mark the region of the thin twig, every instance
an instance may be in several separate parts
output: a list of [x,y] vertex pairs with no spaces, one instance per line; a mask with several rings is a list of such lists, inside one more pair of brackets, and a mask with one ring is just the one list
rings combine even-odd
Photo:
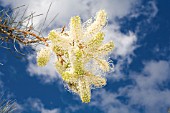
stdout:
[[51,7],[52,3],[53,2],[51,2],[47,12],[42,26],[40,32],[40,34],[44,26],[46,20]]

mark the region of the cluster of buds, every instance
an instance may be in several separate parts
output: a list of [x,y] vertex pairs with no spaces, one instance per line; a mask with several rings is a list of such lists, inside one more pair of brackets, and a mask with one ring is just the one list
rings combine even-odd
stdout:
[[97,65],[98,63],[99,68],[105,72],[109,71],[110,69],[109,63],[104,58],[114,47],[114,45],[112,41],[105,44],[103,44],[104,36],[104,32],[103,34],[102,29],[105,25],[107,20],[107,16],[105,11],[104,10],[100,10],[96,15],[95,20],[89,25],[85,27],[81,24],[81,20],[79,16],[72,17],[70,20],[69,29],[71,30],[67,31],[57,32],[56,30],[52,30],[49,34],[48,36],[48,40],[50,40],[49,46],[42,49],[38,52],[37,57],[37,62],[38,66],[45,66],[48,62],[50,58],[50,51],[54,52],[55,53],[57,57],[57,61],[55,61],[55,66],[58,72],[61,76],[63,80],[68,86],[69,90],[79,95],[82,101],[82,102],[86,103],[90,102],[91,96],[91,87],[93,86],[98,88],[103,86],[106,85],[106,80],[103,76],[99,75],[94,75],[94,73],[86,68],[86,64],[92,61],[96,62]]

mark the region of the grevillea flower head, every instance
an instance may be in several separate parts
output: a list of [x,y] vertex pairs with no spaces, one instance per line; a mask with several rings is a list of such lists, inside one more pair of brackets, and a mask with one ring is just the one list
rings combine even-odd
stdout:
[[38,66],[44,66],[49,62],[50,56],[50,49],[48,47],[41,49],[37,54],[37,62]]
[[90,85],[92,84],[89,84],[89,81],[87,77],[85,76],[83,76],[79,78],[78,83],[78,89],[80,97],[82,101],[82,102],[86,103],[90,102],[91,96],[91,92]]
[[87,29],[84,35],[86,37],[90,37],[101,31],[104,26],[106,23],[107,19],[107,15],[105,11],[104,10],[100,10],[100,11],[96,13],[96,17],[94,18],[96,18],[94,22],[89,26],[85,29]]
[[[105,25],[107,20],[107,15],[105,11],[104,10],[100,10],[100,11],[96,13],[96,15],[95,19],[92,24],[85,27],[82,24],[81,19],[79,16],[75,16],[70,19],[69,27],[69,31],[66,31],[62,30],[62,32],[58,32],[55,30],[50,31],[49,35],[48,36],[49,41],[50,41],[48,49],[46,48],[37,53],[37,64],[40,66],[45,66],[49,60],[50,53],[49,49],[54,52],[57,57],[57,61],[55,61],[55,66],[58,72],[61,76],[63,80],[68,86],[69,90],[79,95],[82,101],[82,102],[86,103],[90,102],[91,96],[91,87],[93,87],[98,88],[103,86],[106,85],[106,79],[101,75],[96,75],[87,68],[86,69],[86,65],[90,63],[90,65],[98,67],[100,71],[106,72],[110,70],[110,68],[109,64],[106,59],[103,59],[114,48],[114,45],[112,41],[105,44],[103,44],[104,37],[105,35],[103,31],[102,33],[102,29]],[[99,66],[93,65],[92,61],[96,62],[96,64]]]
[[79,40],[82,36],[82,29],[81,24],[81,20],[79,16],[74,16],[76,17],[72,17],[70,21],[70,38],[71,36],[74,40],[75,41],[79,41]]

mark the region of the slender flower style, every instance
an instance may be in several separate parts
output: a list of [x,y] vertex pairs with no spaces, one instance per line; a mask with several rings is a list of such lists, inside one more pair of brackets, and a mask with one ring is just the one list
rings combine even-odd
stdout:
[[[86,103],[90,102],[91,96],[91,88],[93,87],[98,88],[103,86],[106,85],[106,79],[101,75],[95,75],[92,71],[87,68],[87,64],[91,66],[92,67],[97,67],[104,72],[110,71],[110,67],[108,62],[104,59],[107,54],[114,48],[114,45],[112,41],[105,44],[103,44],[104,37],[105,35],[103,31],[102,33],[102,29],[105,25],[107,20],[107,16],[105,11],[104,10],[100,10],[100,11],[96,13],[96,16],[94,22],[86,26],[82,25],[81,18],[77,16],[71,18],[69,26],[70,30],[68,31],[57,32],[56,30],[53,30],[49,33],[48,38],[49,42],[50,40],[49,46],[41,50],[37,55],[37,64],[40,66],[45,66],[49,60],[50,56],[50,51],[54,52],[55,53],[57,57],[57,61],[55,61],[55,66],[58,72],[61,76],[63,80],[71,91],[79,95],[82,101],[82,102]],[[96,63],[91,63],[94,62]]]

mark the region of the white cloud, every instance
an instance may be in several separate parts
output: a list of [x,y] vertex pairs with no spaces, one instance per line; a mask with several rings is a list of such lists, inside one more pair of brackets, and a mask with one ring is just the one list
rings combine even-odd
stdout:
[[136,34],[130,31],[126,34],[120,32],[120,26],[115,24],[113,25],[108,25],[105,30],[106,36],[106,41],[111,40],[113,40],[115,45],[115,47],[112,53],[111,53],[110,57],[114,59],[117,59],[117,62],[114,67],[114,71],[111,71],[108,77],[111,79],[112,78],[114,80],[118,80],[124,76],[124,73],[123,75],[122,71],[124,67],[122,67],[126,64],[128,64],[128,65],[132,62],[132,58],[131,57],[135,54],[133,53],[134,51],[138,46],[136,43],[137,42],[137,38]]
[[143,16],[147,17],[147,19],[143,21],[150,23],[152,19],[156,16],[159,10],[158,11],[157,2],[156,0],[152,0],[147,2],[143,5],[143,3],[142,5],[143,1],[141,1],[141,5],[139,6],[140,8],[135,9],[137,10],[133,10],[133,13],[128,17],[135,18],[136,18],[142,15]]
[[93,96],[94,98],[94,102],[93,100],[90,104],[91,106],[95,106],[100,109],[104,111],[104,113],[138,113],[138,112],[134,110],[129,106],[122,103],[116,98],[120,95],[119,94],[110,92],[103,89],[100,91],[96,91]]
[[[147,85],[148,88],[149,86],[152,87],[156,85],[158,85],[168,80],[169,78],[170,80],[169,76],[170,72],[170,66],[168,62],[164,61],[154,62],[156,61],[151,61],[148,63],[144,63],[145,65],[144,71],[143,73],[150,76],[145,77],[137,78],[137,83],[139,84],[143,82],[139,79],[143,79],[145,81],[143,85],[147,86],[145,85]],[[141,86],[143,87],[145,86]]]
[[114,19],[116,17],[121,18],[125,16],[130,13],[131,13],[132,10],[131,10],[135,5],[139,3],[139,1],[135,0],[110,0],[105,1],[101,0],[100,1],[94,0],[95,1],[87,0],[86,3],[87,4],[89,4],[89,9],[90,7],[89,11],[91,12],[89,12],[90,14],[94,13],[92,14],[97,13],[95,12],[101,9],[105,9],[108,14],[109,21],[110,19]]
[[152,10],[151,16],[152,18],[156,16],[158,12],[158,10],[155,0],[154,1],[150,1],[149,4],[151,7],[150,9]]
[[114,19],[112,18],[118,17],[120,18],[125,16],[131,12],[131,7],[132,9],[134,5],[138,3],[138,1],[136,0],[113,0],[104,1],[100,0],[101,1],[96,0],[90,1],[92,0],[71,0],[73,1],[67,0],[50,0],[52,1],[46,0],[25,0],[19,1],[21,0],[10,1],[2,0],[2,5],[7,6],[7,5],[11,5],[14,8],[23,5],[29,5],[29,7],[26,13],[26,15],[30,14],[30,12],[36,12],[36,14],[43,14],[45,15],[35,19],[35,23],[37,24],[41,22],[43,20],[46,13],[49,7],[50,3],[51,2],[52,2],[52,6],[49,13],[47,22],[48,21],[50,21],[55,14],[59,13],[58,17],[55,20],[56,24],[59,25],[63,25],[67,24],[71,16],[78,15],[79,15],[84,18],[82,19],[87,19],[92,16],[100,9],[105,9],[108,13],[109,19]]
[[114,23],[114,25],[110,24],[112,25],[108,25],[105,30],[106,36],[106,40],[113,40],[115,44],[115,48],[113,52],[114,55],[118,57],[118,56],[125,57],[128,55],[132,54],[134,50],[135,48],[136,50],[136,46],[137,36],[132,32],[130,30],[128,34],[121,33],[120,30],[120,26],[117,25],[117,27]]
[[[135,109],[134,106],[143,107],[144,111],[144,113],[153,113],[151,112],[158,113],[166,113],[168,109],[169,106],[170,108],[170,89],[164,86],[170,79],[170,62],[166,61],[149,61],[151,62],[146,62],[144,63],[144,67],[141,73],[137,73],[133,72],[129,73],[133,76],[131,76],[132,80],[135,84],[129,85],[123,88],[120,88],[118,92],[114,92],[114,93],[104,90],[98,91],[95,92],[95,95],[93,95],[94,101],[92,101],[91,105],[99,108],[103,110],[104,112],[109,113],[121,113],[119,112],[126,113],[139,113],[138,109]],[[118,96],[124,96],[128,97],[128,101],[127,99],[125,103],[123,103],[116,97],[120,97]]]
[[30,98],[26,100],[24,104],[21,105],[17,104],[19,105],[21,109],[20,109],[16,112],[21,112],[30,110],[35,112],[36,110],[36,112],[45,113],[60,113],[60,109],[56,108],[52,109],[48,109],[44,107],[44,105],[41,101],[40,99],[38,99]]
[[[146,106],[145,107],[148,112],[152,112],[156,113],[167,112],[165,111],[170,105],[170,90],[163,86],[170,80],[170,63],[166,61],[162,61],[156,62],[157,61],[152,61],[150,62],[145,64],[144,71],[143,69],[142,75],[137,76],[136,74],[133,76],[136,82],[135,87],[134,86],[131,90],[130,89],[128,94],[131,98],[131,103],[137,104],[136,103]],[[159,102],[159,106],[158,104]],[[160,88],[161,87],[163,88]]]

